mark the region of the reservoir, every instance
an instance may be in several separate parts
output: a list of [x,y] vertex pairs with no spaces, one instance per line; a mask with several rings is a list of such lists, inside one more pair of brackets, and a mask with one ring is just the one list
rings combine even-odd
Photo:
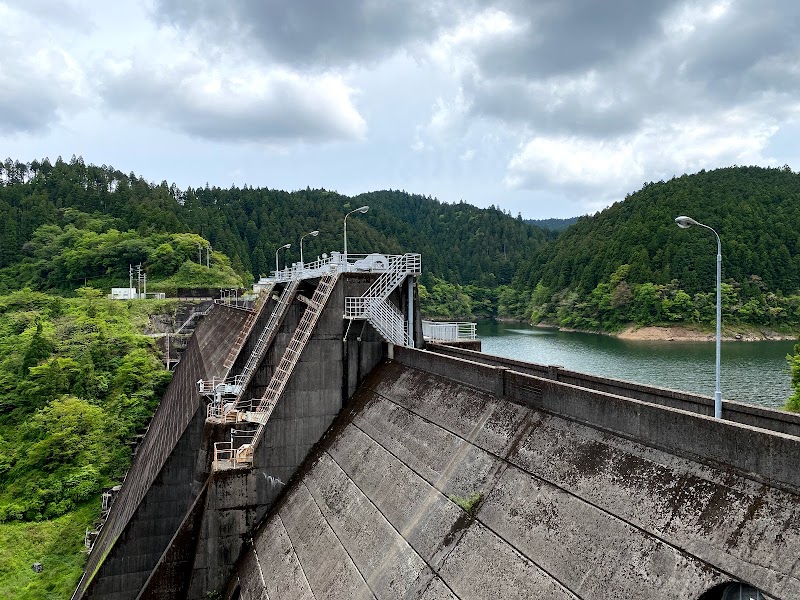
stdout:
[[[566,369],[713,397],[715,384],[715,344],[710,342],[648,341],[621,340],[607,335],[568,332],[532,327],[525,324],[484,321],[478,323],[477,331],[482,340],[482,352],[547,365],[560,365]],[[723,341],[721,351],[721,386],[723,398],[776,408],[780,408],[792,392],[786,356],[793,351],[794,341],[761,341],[755,342]]]

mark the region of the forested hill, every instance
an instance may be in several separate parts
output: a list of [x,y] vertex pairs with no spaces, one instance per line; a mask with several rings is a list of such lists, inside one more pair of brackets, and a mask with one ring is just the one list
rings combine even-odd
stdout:
[[721,236],[723,248],[723,304],[729,320],[765,324],[800,325],[797,301],[800,288],[800,176],[787,168],[733,167],[678,177],[666,182],[646,184],[642,189],[594,216],[582,217],[551,244],[540,248],[519,271],[514,283],[518,289],[534,289],[533,315],[557,315],[560,324],[606,329],[622,322],[704,321],[711,314],[706,295],[714,290],[716,241],[711,231],[700,228],[681,229],[674,224],[675,217],[685,214],[715,229]]
[[579,217],[572,217],[570,218],[559,218],[537,219],[528,219],[524,221],[531,225],[554,232],[561,232],[563,231],[575,223]]
[[[208,186],[183,190],[163,182],[157,185],[107,166],[85,165],[82,159],[73,157],[70,162],[42,160],[25,163],[8,159],[0,167],[0,270],[30,258],[30,242],[39,227],[49,224],[64,226],[70,209],[85,214],[113,217],[117,231],[136,230],[140,235],[195,233],[210,241],[213,248],[229,256],[235,272],[256,277],[274,269],[276,247],[292,242],[292,248],[285,253],[287,261],[299,261],[299,239],[305,232],[320,230],[320,236],[304,238],[305,260],[342,248],[342,219],[346,212],[367,203],[370,212],[348,218],[348,249],[350,253],[386,252],[421,252],[425,273],[459,283],[491,286],[510,282],[521,261],[546,241],[545,232],[495,208],[481,209],[464,203],[446,204],[431,198],[398,191],[373,192],[351,198],[322,189],[290,192],[250,187],[222,189]],[[69,274],[75,280],[86,277],[89,284],[99,274],[95,271]],[[120,257],[118,268],[126,270],[128,257]],[[32,287],[53,288],[51,282]],[[148,256],[130,262],[147,262]]]

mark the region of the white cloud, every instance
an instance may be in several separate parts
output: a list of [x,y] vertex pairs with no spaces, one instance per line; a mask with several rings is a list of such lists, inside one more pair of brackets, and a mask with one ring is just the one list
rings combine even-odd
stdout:
[[476,152],[474,148],[467,148],[459,157],[460,160],[465,161],[470,161],[475,157],[476,153]]
[[[157,161],[159,180],[175,169],[188,183],[228,185],[231,169],[207,158],[225,154],[234,165],[248,159],[248,183],[304,188],[309,182],[333,189],[364,191],[376,185],[403,188],[483,205],[492,203],[533,216],[548,216],[527,204],[537,197],[561,198],[579,214],[586,207],[617,200],[647,181],[733,164],[792,164],[800,91],[800,40],[795,31],[800,5],[784,0],[766,4],[755,0],[550,1],[482,0],[383,3],[361,0],[257,3],[251,1],[121,0],[112,7],[98,0],[0,0],[0,139],[7,154],[25,160],[55,153],[78,154],[90,145],[96,161],[107,162],[106,153],[124,170],[137,168],[155,136],[163,146]],[[262,167],[265,149],[277,167],[268,174]]]
[[473,52],[474,48],[493,43],[499,39],[528,34],[528,25],[515,21],[511,14],[495,8],[490,8],[473,15],[469,16],[452,28],[443,32],[427,49],[427,56],[444,71],[452,74],[461,73],[474,66]]
[[221,62],[217,64],[194,58],[173,64],[147,65],[136,63],[110,63],[103,78],[102,95],[109,109],[125,111],[135,116],[187,134],[213,140],[262,142],[309,141],[328,141],[340,139],[363,139],[366,134],[366,124],[353,103],[354,92],[338,75],[303,75],[284,69]]
[[690,2],[679,4],[662,19],[662,26],[665,34],[669,37],[680,39],[686,39],[696,32],[698,27],[702,28],[719,20],[729,13],[731,6],[731,1],[722,1],[714,0],[710,2]]
[[0,64],[0,133],[32,132],[45,130],[68,114],[79,110],[87,97],[87,83],[78,61],[57,37],[49,25],[28,12],[0,3],[0,20],[4,25],[0,30],[0,55],[4,56]]
[[259,61],[245,48],[220,49],[169,25],[156,28],[142,14],[130,15],[133,20],[141,19],[138,34],[124,39],[95,66],[97,90],[106,111],[126,114],[130,118],[194,137],[223,142],[254,142],[284,149],[287,143],[313,141],[364,140],[368,126],[355,105],[356,92],[341,73],[321,71],[303,72],[287,66]]
[[524,143],[509,162],[504,184],[513,189],[546,190],[561,187],[570,196],[608,203],[641,186],[643,182],[667,179],[674,175],[693,172],[715,165],[748,164],[775,165],[781,162],[763,153],[778,128],[777,120],[763,117],[755,108],[737,109],[718,114],[712,119],[693,117],[675,120],[670,116],[660,115],[649,119],[634,133],[612,139],[598,139],[573,136],[536,136]]

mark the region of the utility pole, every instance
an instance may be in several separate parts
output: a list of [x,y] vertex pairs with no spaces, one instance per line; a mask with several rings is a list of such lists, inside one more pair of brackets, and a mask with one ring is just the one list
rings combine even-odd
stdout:
[[141,297],[141,263],[136,266],[137,272],[137,299]]

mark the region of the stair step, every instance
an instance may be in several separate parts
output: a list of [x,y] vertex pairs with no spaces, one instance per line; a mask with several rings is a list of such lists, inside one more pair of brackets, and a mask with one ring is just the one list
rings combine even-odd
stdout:
[[257,411],[248,411],[243,414],[242,420],[247,422],[258,423],[262,425],[266,424],[269,418],[269,414],[267,412]]

